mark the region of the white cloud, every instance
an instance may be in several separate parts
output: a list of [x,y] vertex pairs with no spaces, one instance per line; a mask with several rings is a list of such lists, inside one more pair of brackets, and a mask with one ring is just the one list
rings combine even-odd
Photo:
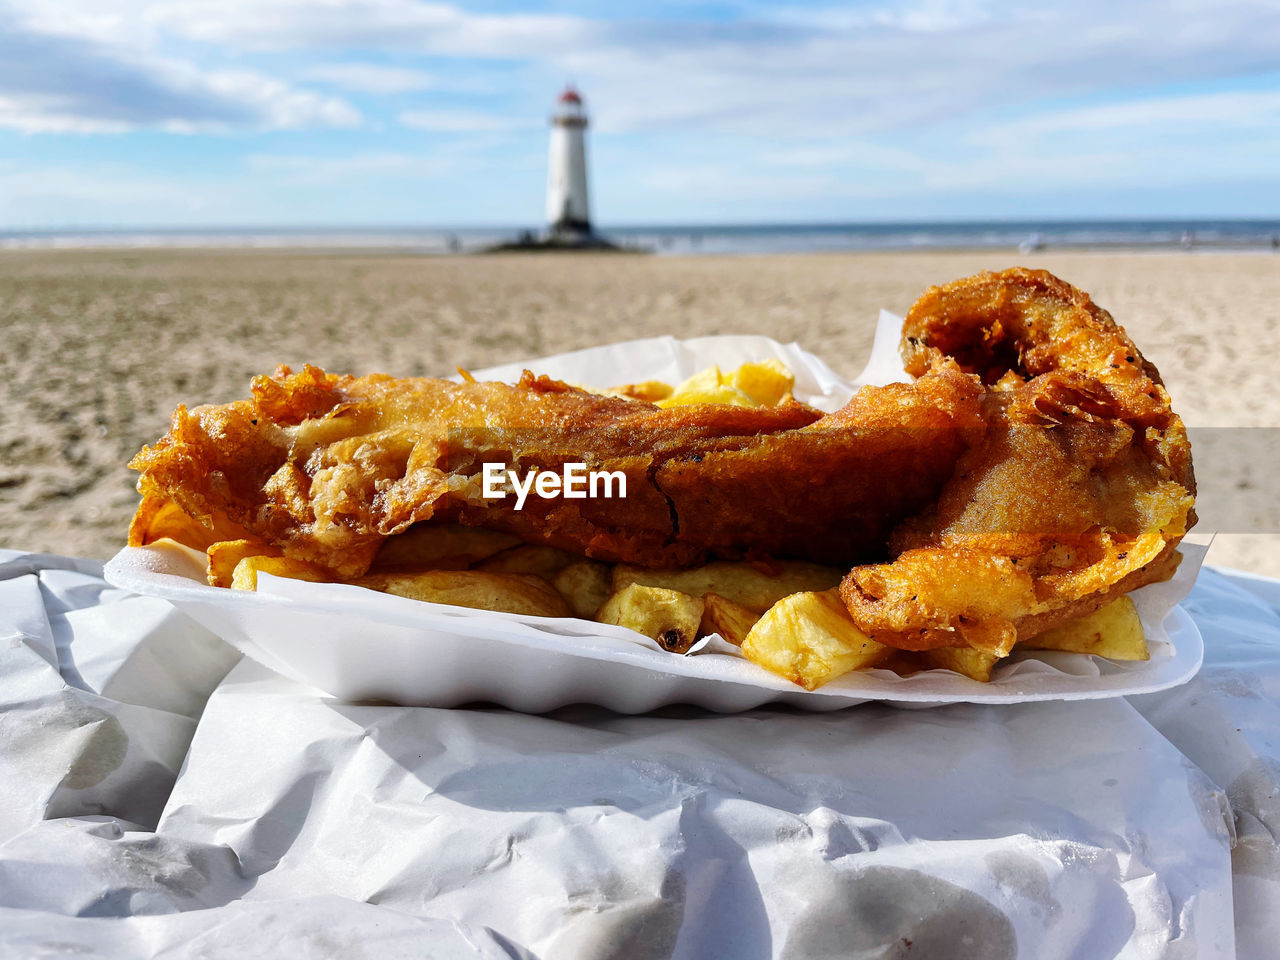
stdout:
[[1032,103],[1174,83],[1204,82],[1276,69],[1280,62],[1280,7],[1246,2],[1183,3],[1175,13],[1163,2],[1115,3],[1085,0],[1031,16],[1015,3],[993,3],[966,16],[937,14],[928,24],[903,14],[896,19],[869,11],[836,27],[793,11],[773,37],[742,30],[654,36],[630,44],[622,33],[605,46],[586,47],[559,59],[600,109],[600,130],[647,131],[678,126],[714,131],[775,136],[837,136],[877,130],[908,129]]
[[393,94],[428,90],[438,85],[438,79],[428,72],[416,69],[363,63],[336,63],[321,65],[304,71],[303,75],[308,79],[325,82],[345,90],[377,94]]
[[525,58],[569,50],[604,31],[602,26],[591,20],[563,15],[516,13],[495,15],[469,13],[452,4],[409,0],[329,0],[319,3],[308,0],[160,0],[145,5],[143,16],[153,27],[190,39],[258,50],[313,48],[317,49],[408,48],[454,56],[510,57]]
[[[662,131],[678,128],[772,136],[824,136],[913,127],[1017,105],[1135,87],[1210,80],[1276,69],[1280,37],[1280,8],[1266,0],[1144,0],[1126,4],[1095,0],[1035,9],[1016,0],[913,0],[869,6],[754,10],[735,20],[596,19],[563,14],[470,12],[453,3],[416,0],[120,0],[145,44],[176,38],[239,56],[255,51],[388,50],[522,66],[526,76],[553,85],[572,75],[589,94],[603,131]],[[363,63],[315,67],[310,76],[371,94],[403,92],[429,82],[428,75]],[[40,21],[87,38],[121,37],[120,15],[103,15],[98,0],[64,0],[57,18],[42,13]],[[460,129],[428,118],[419,124],[431,129]],[[520,80],[506,79],[511,97],[521,96]],[[36,0],[21,0],[28,11],[44,5]],[[484,127],[477,119],[463,129]]]
[[77,115],[74,110],[66,111],[60,103],[43,102],[38,98],[16,98],[0,96],[0,128],[16,130],[26,133],[117,134],[134,129],[127,123]]
[[258,126],[277,129],[296,129],[308,127],[357,127],[363,122],[360,112],[343,100],[319,95],[292,87],[280,80],[251,71],[213,71],[204,76],[211,90],[252,110],[259,117]]
[[[343,100],[301,89],[252,69],[204,69],[188,61],[100,39],[112,33],[111,25],[70,16],[57,30],[44,29],[41,21],[11,16],[0,34],[0,126],[31,133],[50,132],[105,133],[150,128],[181,132],[224,130],[236,128],[296,129],[306,127],[351,127],[363,122],[358,111]],[[71,35],[71,29],[85,30],[86,36]]]
[[995,16],[1023,19],[1029,12],[1018,8],[993,11],[994,4],[983,0],[907,0],[907,2],[892,2],[878,6],[851,6],[784,9],[775,14],[780,21],[798,25],[817,26],[827,30],[865,29],[878,26],[925,33],[951,31],[968,28],[988,22]]
[[152,0],[116,0],[108,5],[86,0],[72,0],[56,3],[43,3],[38,0],[0,0],[0,6],[5,16],[6,26],[17,26],[38,34],[77,39],[119,48],[142,48],[155,38],[142,20],[142,14]]

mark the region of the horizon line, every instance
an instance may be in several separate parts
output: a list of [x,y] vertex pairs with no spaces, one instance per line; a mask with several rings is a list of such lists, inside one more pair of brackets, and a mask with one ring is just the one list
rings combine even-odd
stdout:
[[[636,222],[593,225],[596,232],[647,230],[786,229],[830,229],[886,227],[926,227],[1076,225],[1192,225],[1197,224],[1280,225],[1279,215],[1271,216],[1194,215],[1190,216],[1164,215],[1149,217],[1067,217],[1051,216],[883,220],[758,220],[687,222]],[[546,225],[531,226],[517,222],[444,223],[395,221],[387,222],[243,223],[237,224],[200,223],[184,224],[65,224],[34,226],[0,225],[0,236],[26,234],[150,232],[157,233],[205,232],[225,233],[331,231],[503,231],[546,230]]]

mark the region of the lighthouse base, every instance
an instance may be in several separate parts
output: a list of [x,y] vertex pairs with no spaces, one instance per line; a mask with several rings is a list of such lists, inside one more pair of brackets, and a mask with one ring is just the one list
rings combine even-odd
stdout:
[[485,252],[523,251],[528,252],[587,251],[648,252],[642,248],[620,246],[592,231],[590,224],[562,222],[554,225],[546,234],[539,236],[527,231],[515,240],[497,244],[487,248]]

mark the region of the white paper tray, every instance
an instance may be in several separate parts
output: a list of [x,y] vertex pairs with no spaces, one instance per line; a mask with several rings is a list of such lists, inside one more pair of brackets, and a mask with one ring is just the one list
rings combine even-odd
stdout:
[[[859,671],[809,693],[734,654],[705,652],[681,658],[628,630],[575,619],[552,619],[483,612],[404,599],[351,586],[320,584],[261,576],[257,595],[206,586],[202,564],[183,551],[161,547],[125,549],[105,567],[108,581],[135,592],[164,597],[253,658],[283,674],[345,700],[386,700],[409,705],[449,706],[484,700],[533,713],[581,701],[626,713],[644,712],[671,703],[690,703],[726,713],[777,701],[824,712],[874,699],[921,706],[955,702],[1010,703],[1036,700],[1102,698],[1152,692],[1188,681],[1199,668],[1204,648],[1191,617],[1174,606],[1191,588],[1205,550],[1184,544],[1184,562],[1175,580],[1134,592],[1152,653],[1151,661],[1120,664],[1081,655],[1044,652],[1016,654],[987,685],[938,669],[903,678],[885,670]],[[664,337],[611,345],[475,372],[477,378],[514,381],[524,368],[595,387],[657,378],[676,382],[714,363],[726,369],[746,361],[778,357],[796,374],[796,397],[828,410],[839,408],[858,385],[906,379],[896,352],[901,319],[882,312],[869,364],[854,381],[846,381],[800,347],[753,336],[706,337],[685,341]]]
[[[954,702],[1006,703],[1101,698],[1152,692],[1185,682],[1197,672],[1204,652],[1199,633],[1187,612],[1176,606],[1162,622],[1144,618],[1152,660],[1121,664],[1081,655],[1047,652],[1019,654],[986,685],[948,671],[934,670],[902,678],[886,670],[857,671],[809,693],[738,656],[720,653],[674,656],[626,629],[574,619],[553,619],[465,610],[377,593],[359,587],[260,577],[258,594],[211,587],[201,582],[203,568],[184,550],[163,546],[125,549],[106,565],[106,580],[125,589],[167,599],[247,655],[282,674],[346,701],[383,700],[408,705],[454,706],[483,700],[527,712],[543,712],[572,703],[595,703],[622,713],[645,712],[668,704],[689,703],[719,712],[735,712],[778,701],[815,711],[834,710],[875,699],[922,707]],[[1135,593],[1140,612],[1166,606],[1158,594],[1175,586],[1171,581]]]

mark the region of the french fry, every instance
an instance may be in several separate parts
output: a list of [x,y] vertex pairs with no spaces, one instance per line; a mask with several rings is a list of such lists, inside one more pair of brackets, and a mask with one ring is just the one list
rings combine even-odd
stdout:
[[773,358],[760,362],[749,362],[741,365],[728,378],[731,385],[745,393],[759,404],[766,406],[775,406],[791,395],[795,381],[794,375],[778,360]]
[[148,495],[143,497],[135,511],[130,523],[127,542],[129,546],[143,546],[155,539],[160,538],[151,536],[152,525],[161,508],[170,502],[162,498]]
[[813,690],[852,670],[873,667],[892,654],[892,649],[872,640],[853,623],[836,590],[796,593],[775,603],[750,630],[742,645],[743,654],[757,664],[809,690]]
[[619,396],[654,403],[667,398],[674,392],[674,387],[662,381],[651,380],[637,383],[623,385],[597,391],[592,391],[609,396]]
[[993,667],[1002,659],[990,653],[969,647],[943,647],[917,653],[920,663],[920,669],[937,668],[951,670],[969,678],[981,682],[990,682]]
[[652,380],[601,389],[586,387],[581,388],[601,395],[626,397],[668,407],[700,403],[745,406],[775,406],[790,395],[794,385],[794,377],[780,361],[772,358],[764,361],[744,363],[731,373],[724,373],[717,367],[706,368],[674,387],[664,381]]
[[282,553],[279,548],[256,539],[237,539],[211,544],[207,549],[207,579],[210,586],[231,587],[234,572],[241,560],[252,556],[281,557]]
[[531,575],[451,570],[423,570],[415,572],[374,573],[350,582],[356,585],[394,595],[427,602],[448,604],[476,609],[549,617],[567,617],[570,613],[563,597],[543,578]]
[[191,517],[177,504],[162,497],[147,495],[141,501],[130,524],[127,543],[131,546],[142,546],[167,538],[196,550],[205,551],[212,543],[244,537],[248,534],[243,528],[224,517],[213,517],[206,523]]
[[605,564],[590,560],[583,560],[571,564],[554,575],[553,584],[557,590],[566,600],[574,616],[585,619],[591,619],[608,598],[611,590],[611,576],[609,568]]
[[700,636],[716,632],[728,642],[740,646],[760,617],[760,613],[715,593],[708,593],[703,596],[704,610],[699,632]]
[[1136,661],[1148,660],[1150,656],[1141,622],[1132,600],[1127,596],[1122,596],[1087,616],[1067,622],[1018,644],[1023,649],[1057,650],[1089,654],[1115,660]]
[[596,614],[597,621],[626,627],[654,640],[668,652],[683,653],[695,642],[705,606],[701,598],[666,588],[631,584],[610,596]]
[[387,539],[381,547],[374,561],[374,568],[405,567],[443,569],[465,569],[519,543],[518,537],[500,531],[450,524],[415,524],[403,532]]
[[246,556],[236,564],[232,576],[231,587],[238,590],[253,591],[257,590],[258,574],[263,573],[286,578],[320,582],[332,582],[332,576],[322,568],[305,561],[279,556]]
[[762,405],[748,394],[731,383],[720,370],[718,365],[699,372],[677,385],[671,394],[657,402],[657,406],[664,408],[695,404],[712,404],[755,407]]
[[745,562],[720,561],[689,569],[666,569],[654,570],[627,564],[616,564],[613,573],[613,591],[618,591],[632,584],[663,587],[700,597],[711,592],[757,612],[763,612],[786,596],[800,592],[825,590],[837,585],[842,577],[842,570],[798,561],[779,562],[774,571]]
[[534,575],[550,579],[561,570],[580,559],[567,551],[544,545],[522,544],[500,552],[476,566],[476,570],[495,573],[509,573]]

